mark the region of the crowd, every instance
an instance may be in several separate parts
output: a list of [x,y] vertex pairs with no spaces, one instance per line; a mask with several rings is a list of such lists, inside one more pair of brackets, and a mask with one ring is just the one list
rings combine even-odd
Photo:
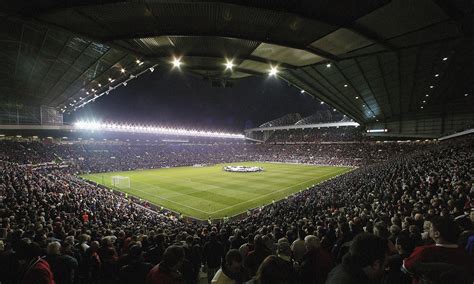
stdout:
[[[371,144],[268,145],[172,145],[164,151],[141,145],[74,145],[38,146],[47,148],[78,147],[71,151],[62,149],[51,151],[63,160],[81,161],[77,155],[83,155],[83,164],[76,164],[77,170],[89,163],[87,170],[121,168],[127,165],[110,161],[111,152],[101,150],[134,151],[165,154],[173,148],[166,166],[201,162],[216,154],[215,160],[249,158],[251,154],[254,160],[290,160],[339,155],[339,160],[350,160],[356,154],[371,162],[349,173],[330,180],[274,204],[252,211],[243,219],[214,223],[204,223],[180,219],[165,210],[150,210],[145,203],[137,202],[104,188],[89,184],[76,177],[72,172],[59,169],[35,169],[22,165],[26,161],[39,161],[35,153],[31,159],[25,151],[1,151],[5,161],[0,163],[0,283],[114,283],[197,283],[200,274],[206,273],[209,283],[472,283],[474,270],[474,199],[473,174],[474,168],[473,139],[424,145],[388,143]],[[146,161],[144,167],[156,164]]]
[[363,139],[361,133],[360,128],[350,127],[332,127],[330,128],[313,128],[299,129],[283,130],[275,131],[266,142],[269,143],[282,143],[303,142],[307,143],[324,142],[356,141],[362,141]]
[[173,143],[121,142],[112,141],[52,143],[27,142],[17,143],[9,141],[0,141],[0,159],[23,164],[34,164],[54,162],[58,164],[66,165],[72,170],[78,172],[100,172],[181,166],[199,164],[212,164],[229,162],[252,161],[294,162],[299,163],[358,166],[386,160],[393,156],[414,151],[425,147],[425,143],[378,143],[372,142],[350,143],[289,144],[257,143]]

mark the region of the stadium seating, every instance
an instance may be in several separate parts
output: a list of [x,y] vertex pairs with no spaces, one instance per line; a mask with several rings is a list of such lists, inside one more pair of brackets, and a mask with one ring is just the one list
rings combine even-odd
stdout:
[[[352,259],[373,257],[356,255],[358,245],[363,247],[365,239],[369,239],[376,252],[376,241],[386,244],[383,253],[390,254],[389,263],[383,277],[384,283],[402,283],[397,279],[433,279],[432,272],[406,267],[411,276],[401,275],[402,259],[409,256],[414,247],[436,243],[449,249],[459,243],[458,254],[464,257],[455,267],[464,272],[459,281],[472,281],[473,271],[472,250],[474,222],[473,207],[473,186],[474,140],[467,138],[457,141],[438,143],[366,143],[285,145],[265,144],[212,144],[190,145],[176,144],[98,143],[43,144],[36,142],[0,141],[0,241],[0,283],[17,283],[23,262],[45,256],[58,283],[128,283],[131,278],[140,284],[157,271],[147,272],[158,262],[164,268],[175,257],[185,260],[178,273],[172,275],[178,283],[197,283],[201,266],[208,272],[216,272],[222,262],[224,273],[235,261],[237,269],[231,275],[240,282],[265,277],[265,269],[278,271],[280,279],[289,279],[287,283],[324,283],[331,268],[344,270]],[[246,160],[289,161],[358,165],[358,169],[273,204],[251,211],[247,217],[225,222],[203,223],[181,218],[164,209],[151,209],[148,204],[88,183],[76,177],[75,172],[104,171],[238,161]],[[453,224],[455,240],[447,239],[442,243],[432,234],[438,224]],[[33,169],[32,165],[54,161],[69,167],[40,167]],[[443,222],[437,223],[437,216],[443,216]],[[336,281],[332,272],[328,281]],[[446,232],[439,229],[441,237]],[[373,234],[368,237],[363,232]]]

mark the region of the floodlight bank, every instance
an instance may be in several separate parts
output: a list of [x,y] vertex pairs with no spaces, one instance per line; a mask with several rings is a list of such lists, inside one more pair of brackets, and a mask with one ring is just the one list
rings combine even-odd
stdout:
[[207,137],[218,138],[243,139],[246,137],[242,134],[238,134],[218,132],[205,131],[193,130],[189,130],[181,128],[171,128],[155,126],[137,126],[128,124],[108,123],[104,123],[92,121],[79,121],[74,124],[74,128],[81,130],[93,130],[106,131],[121,132],[138,133],[161,134],[181,136]]

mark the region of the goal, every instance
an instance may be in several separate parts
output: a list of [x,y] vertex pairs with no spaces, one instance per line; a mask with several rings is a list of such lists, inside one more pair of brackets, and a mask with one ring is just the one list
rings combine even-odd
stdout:
[[130,179],[129,177],[121,176],[112,176],[112,186],[119,188],[130,188]]

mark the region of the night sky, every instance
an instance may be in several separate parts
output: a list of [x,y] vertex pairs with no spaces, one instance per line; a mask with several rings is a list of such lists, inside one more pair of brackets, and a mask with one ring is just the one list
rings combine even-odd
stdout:
[[246,128],[255,127],[263,123],[289,113],[298,112],[303,116],[310,115],[319,109],[330,107],[326,105],[320,105],[320,101],[307,94],[301,94],[297,88],[290,86],[281,79],[264,76],[256,76],[236,81],[233,87],[227,88],[220,88],[212,87],[210,82],[196,76],[175,71],[163,71],[147,72],[138,78],[100,98],[74,113],[65,119],[75,121],[81,119],[138,123],[147,123],[167,126],[236,131],[241,131]]

